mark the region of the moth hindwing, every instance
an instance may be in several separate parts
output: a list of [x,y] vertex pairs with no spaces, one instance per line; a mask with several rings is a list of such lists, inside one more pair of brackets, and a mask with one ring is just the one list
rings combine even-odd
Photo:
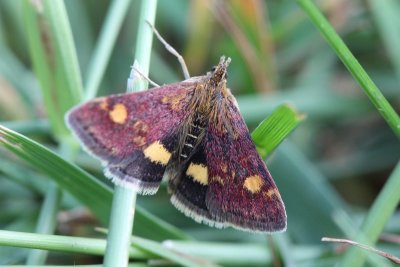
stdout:
[[66,121],[88,152],[101,160],[105,167],[105,174],[116,183],[132,188],[142,194],[155,194],[165,173],[167,179],[172,203],[185,214],[200,222],[219,227],[231,226],[243,230],[259,232],[269,232],[284,231],[286,227],[286,215],[285,208],[278,190],[264,162],[259,156],[251,139],[246,125],[240,113],[235,99],[226,85],[227,66],[231,60],[222,57],[218,65],[204,76],[194,77],[184,81],[159,87],[148,91],[115,95],[95,99],[72,109],[67,115]]

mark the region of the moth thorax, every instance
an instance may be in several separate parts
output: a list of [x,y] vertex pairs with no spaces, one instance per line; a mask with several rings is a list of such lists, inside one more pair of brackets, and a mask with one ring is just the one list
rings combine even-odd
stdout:
[[193,120],[191,120],[187,126],[187,130],[184,135],[183,144],[180,155],[179,156],[181,161],[184,161],[189,158],[192,153],[196,147],[199,143],[204,134],[205,126],[206,128],[206,122],[201,118],[203,117],[197,114],[196,114]]

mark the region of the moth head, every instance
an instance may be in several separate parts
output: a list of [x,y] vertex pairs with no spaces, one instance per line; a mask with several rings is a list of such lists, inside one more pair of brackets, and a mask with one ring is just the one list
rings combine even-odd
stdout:
[[231,60],[229,57],[226,60],[224,56],[222,56],[219,61],[218,65],[214,66],[211,71],[210,75],[210,80],[213,86],[218,87],[219,87],[221,82],[223,82],[225,85],[225,82],[227,78],[227,68]]

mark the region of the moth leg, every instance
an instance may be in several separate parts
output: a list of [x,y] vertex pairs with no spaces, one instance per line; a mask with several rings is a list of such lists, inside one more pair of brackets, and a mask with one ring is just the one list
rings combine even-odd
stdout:
[[164,45],[168,52],[169,52],[176,57],[181,65],[185,80],[190,78],[190,75],[186,64],[182,56],[164,39],[153,25],[148,21],[146,21],[148,24],[152,29],[158,40]]

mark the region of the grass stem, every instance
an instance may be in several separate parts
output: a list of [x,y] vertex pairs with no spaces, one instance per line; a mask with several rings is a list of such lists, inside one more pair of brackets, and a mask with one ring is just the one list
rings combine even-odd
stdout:
[[129,5],[132,2],[129,0],[115,0],[111,2],[110,10],[108,13],[98,41],[91,60],[88,74],[87,79],[85,85],[85,99],[87,100],[91,99],[95,97],[108,63],[119,32],[127,12]]
[[129,251],[132,228],[134,217],[134,209],[136,201],[136,193],[130,189],[119,186],[115,186],[112,208],[110,218],[109,228],[110,230],[107,237],[106,253],[104,259],[104,267],[119,266],[127,266],[129,257]]
[[[37,223],[36,229],[35,233],[46,234],[53,234],[56,226],[57,218],[57,214],[59,210],[60,204],[62,197],[62,192],[56,184],[51,181],[48,186],[44,200]],[[48,254],[48,250],[32,250],[28,253],[26,264],[29,265],[40,265],[45,263]]]
[[[127,266],[128,262],[128,253],[130,246],[130,239],[132,232],[132,228],[134,220],[134,209],[136,201],[136,192],[132,190],[116,185],[113,199],[113,203],[108,234],[106,252],[104,262],[104,267]],[[137,43],[135,53],[135,60],[140,66],[140,68],[144,75],[148,75],[149,69],[153,34],[151,28],[147,25],[146,20],[153,24],[154,24],[155,20],[157,1],[155,0],[142,1],[139,22],[139,28],[137,38]],[[136,82],[133,88],[127,88],[128,91],[134,90],[135,91],[143,90],[147,88],[147,82],[141,85]]]

